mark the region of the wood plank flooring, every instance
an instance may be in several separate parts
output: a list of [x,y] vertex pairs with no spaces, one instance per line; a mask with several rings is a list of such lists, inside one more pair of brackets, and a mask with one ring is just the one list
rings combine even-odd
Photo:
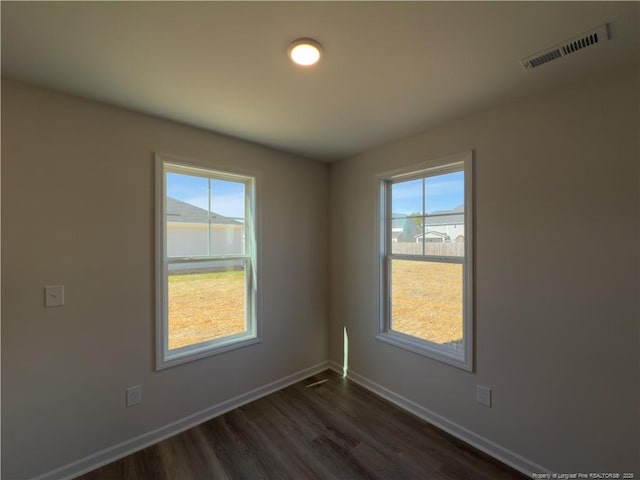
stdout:
[[326,371],[315,376],[232,411],[127,457],[82,476],[77,480],[153,480],[258,479],[385,479],[482,480],[523,479],[527,477],[498,462],[331,371]]

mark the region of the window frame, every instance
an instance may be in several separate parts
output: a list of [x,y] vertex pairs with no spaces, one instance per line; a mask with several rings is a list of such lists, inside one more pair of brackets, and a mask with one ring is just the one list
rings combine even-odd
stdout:
[[[252,345],[261,342],[261,326],[258,313],[259,301],[258,289],[259,283],[259,218],[257,202],[258,183],[259,179],[256,173],[228,167],[190,160],[167,154],[155,153],[155,212],[156,300],[156,371]],[[226,254],[198,256],[167,257],[166,200],[166,183],[167,173],[189,174],[189,172],[212,179],[240,182],[245,183],[245,254]],[[245,307],[246,331],[244,332],[173,349],[168,349],[168,264],[177,263],[228,261],[241,259],[245,264]]]
[[[467,371],[474,371],[474,245],[473,158],[472,150],[423,162],[380,174],[376,177],[379,184],[379,246],[378,250],[380,306],[378,331],[376,338],[381,341]],[[391,185],[396,182],[424,178],[451,173],[457,171],[464,171],[464,231],[465,238],[464,257],[447,257],[443,256],[392,254],[392,226]],[[391,297],[392,293],[391,276],[391,259],[417,261],[459,263],[463,265],[463,347],[460,353],[431,341],[396,331],[391,329]]]

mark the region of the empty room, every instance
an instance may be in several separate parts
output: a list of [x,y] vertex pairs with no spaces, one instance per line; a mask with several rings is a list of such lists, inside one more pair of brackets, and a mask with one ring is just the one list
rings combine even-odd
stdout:
[[1,2],[1,475],[3,480],[403,479],[640,478],[640,2]]

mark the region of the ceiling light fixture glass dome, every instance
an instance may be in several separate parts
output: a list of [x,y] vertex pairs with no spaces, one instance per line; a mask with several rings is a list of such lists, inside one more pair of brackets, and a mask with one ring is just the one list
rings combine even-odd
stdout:
[[291,60],[298,65],[307,67],[316,64],[319,60],[322,54],[322,48],[319,42],[308,38],[303,38],[293,41],[288,49],[288,55]]

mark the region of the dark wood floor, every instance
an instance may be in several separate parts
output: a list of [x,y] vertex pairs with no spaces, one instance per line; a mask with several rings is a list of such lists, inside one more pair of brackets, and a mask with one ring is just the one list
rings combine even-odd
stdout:
[[331,371],[327,371],[251,403],[83,476],[80,480],[127,480],[282,479],[302,480],[309,479],[428,479],[441,480],[468,479],[478,480],[523,479],[527,477],[507,467]]

